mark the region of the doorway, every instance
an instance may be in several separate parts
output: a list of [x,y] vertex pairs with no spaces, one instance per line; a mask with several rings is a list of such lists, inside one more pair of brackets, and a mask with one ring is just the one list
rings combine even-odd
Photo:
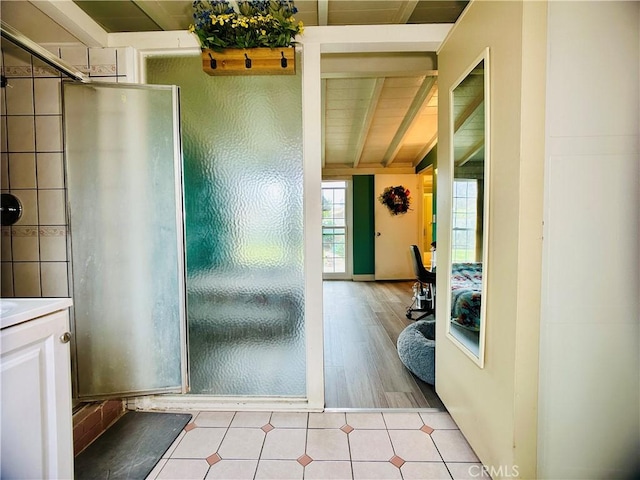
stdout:
[[423,262],[426,267],[432,270],[435,268],[436,256],[434,243],[436,238],[435,233],[436,224],[434,171],[433,166],[430,166],[422,171],[420,175],[422,188],[422,212],[421,221],[422,225],[421,250],[423,253]]
[[324,304],[325,356],[325,405],[327,409],[434,408],[441,410],[445,409],[433,386],[427,384],[409,372],[401,362],[396,349],[397,338],[405,327],[414,323],[406,318],[405,311],[411,298],[412,281],[377,281],[373,282],[325,281],[323,286]]

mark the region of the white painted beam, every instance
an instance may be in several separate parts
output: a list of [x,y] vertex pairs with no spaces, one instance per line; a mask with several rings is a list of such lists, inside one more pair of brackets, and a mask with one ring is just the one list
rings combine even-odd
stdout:
[[375,83],[373,91],[365,117],[363,120],[359,133],[357,144],[354,154],[353,168],[357,167],[361,159],[364,148],[375,114],[385,80],[384,78],[378,78]]
[[71,0],[32,0],[32,4],[57,23],[88,47],[105,47],[108,43],[108,33]]
[[455,160],[454,164],[458,167],[462,166],[467,163],[470,159],[484,147],[485,141],[483,136],[482,138],[468,149],[459,159]]
[[320,45],[307,45],[302,51],[302,86],[303,158],[304,224],[304,251],[305,293],[304,312],[306,339],[307,400],[309,408],[324,409],[324,356],[323,333],[323,310],[322,295],[317,294],[322,291],[322,229],[321,183],[322,173],[320,154],[321,150],[322,136],[320,119],[321,110]]
[[394,23],[402,24],[406,24],[418,4],[418,0],[410,0],[402,3],[399,9],[395,18],[394,19]]
[[425,77],[419,89],[392,140],[382,160],[382,164],[387,167],[393,162],[401,146],[402,141],[425,102],[434,94],[435,77]]
[[422,76],[436,74],[437,66],[437,61],[435,53],[421,52],[396,52],[392,53],[354,53],[344,54],[330,53],[322,55],[322,78],[365,78],[411,76]]
[[468,123],[472,120],[479,108],[484,102],[484,92],[480,91],[479,93],[460,114],[455,120],[454,125],[454,133],[461,129]]
[[454,24],[412,24],[410,25],[366,25],[344,26],[306,27],[303,35],[296,39],[301,44],[321,44],[321,53],[345,52],[435,52],[439,47]]
[[328,26],[328,11],[329,9],[328,0],[317,0],[317,4],[318,26]]

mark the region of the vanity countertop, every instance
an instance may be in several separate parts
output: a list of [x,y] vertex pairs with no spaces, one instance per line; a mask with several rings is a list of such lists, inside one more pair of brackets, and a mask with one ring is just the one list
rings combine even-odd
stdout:
[[0,306],[1,330],[51,313],[69,308],[72,304],[72,298],[0,298]]

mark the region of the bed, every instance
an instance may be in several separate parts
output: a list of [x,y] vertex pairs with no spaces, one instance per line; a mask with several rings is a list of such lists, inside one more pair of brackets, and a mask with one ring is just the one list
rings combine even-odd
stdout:
[[480,328],[481,299],[482,283],[482,263],[456,263],[452,265],[451,290],[452,294],[451,315],[451,322],[468,330],[479,332]]

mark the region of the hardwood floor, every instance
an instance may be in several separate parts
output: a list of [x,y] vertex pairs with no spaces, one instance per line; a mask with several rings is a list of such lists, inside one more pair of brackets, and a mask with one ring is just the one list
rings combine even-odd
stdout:
[[423,382],[408,371],[399,359],[396,348],[396,343],[399,333],[413,321],[406,318],[406,310],[411,302],[413,282],[402,281],[368,282],[336,281],[323,281],[325,344],[325,395],[327,408],[436,408],[445,410],[433,387]]

